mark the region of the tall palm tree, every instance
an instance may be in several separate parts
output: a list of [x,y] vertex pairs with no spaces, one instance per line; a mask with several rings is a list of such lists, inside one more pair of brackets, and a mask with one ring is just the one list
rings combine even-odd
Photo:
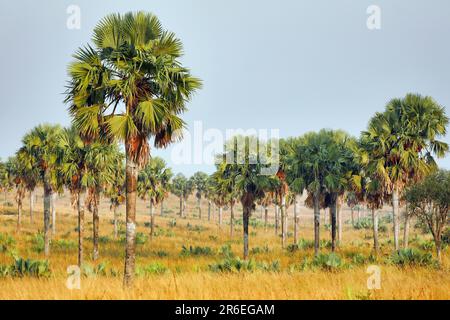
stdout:
[[6,170],[10,179],[10,183],[15,187],[16,191],[15,199],[17,204],[17,225],[16,229],[18,233],[21,231],[22,212],[23,200],[25,196],[26,190],[25,180],[26,176],[26,171],[24,165],[15,157],[10,157],[6,164]]
[[44,252],[47,257],[50,253],[50,211],[51,199],[54,192],[58,190],[59,186],[59,167],[63,152],[61,146],[62,128],[57,125],[50,125],[44,124],[36,127],[26,134],[22,140],[23,145],[18,152],[18,157],[27,159],[30,166],[36,168],[39,172],[39,176],[44,188]]
[[197,200],[197,204],[199,216],[199,219],[203,218],[202,217],[201,204],[201,200],[203,196],[204,196],[206,192],[208,176],[206,173],[202,172],[196,172],[192,177],[192,181],[196,190],[195,197],[196,195]]
[[244,259],[248,259],[249,251],[249,221],[251,214],[255,209],[256,201],[264,197],[264,191],[273,181],[273,176],[264,175],[266,169],[270,168],[273,163],[272,154],[265,152],[267,147],[263,142],[254,137],[247,137],[237,136],[225,144],[225,151],[220,158],[224,167],[223,170],[227,172],[227,179],[233,180],[243,209],[243,228],[244,246],[243,255]]
[[83,186],[87,189],[85,203],[88,211],[92,213],[93,221],[93,261],[97,260],[99,256],[99,226],[100,222],[99,211],[99,205],[101,194],[107,190],[107,186],[111,184],[114,181],[118,167],[121,168],[122,156],[116,143],[107,145],[95,142],[95,143],[88,143],[85,158],[85,166],[86,170],[82,182]]
[[183,174],[179,173],[173,178],[171,185],[171,192],[179,198],[179,213],[180,217],[184,217],[184,201],[186,197],[186,193],[189,191],[188,188],[188,184],[189,184],[188,180]]
[[70,109],[75,124],[87,140],[98,136],[109,139],[117,138],[125,143],[126,157],[126,244],[124,286],[132,286],[135,270],[136,204],[136,191],[139,168],[144,167],[149,157],[149,139],[153,137],[155,147],[165,147],[179,137],[184,124],[179,115],[186,110],[186,105],[194,92],[201,87],[201,81],[191,76],[189,70],[182,66],[179,60],[182,54],[182,44],[173,33],[164,30],[156,16],[143,12],[109,15],[100,21],[95,28],[92,40],[94,45],[80,48],[74,56],[75,60],[69,67],[70,81],[68,87],[66,101],[71,104]]
[[399,250],[399,202],[405,187],[410,184],[420,180],[437,166],[433,157],[443,157],[448,150],[448,144],[437,139],[446,134],[446,127],[449,121],[444,109],[430,97],[426,97],[416,94],[409,94],[404,98],[391,100],[383,113],[376,113],[369,123],[367,130],[361,133],[370,156],[369,168],[372,172],[376,172],[378,178],[384,185],[384,189],[392,198],[394,230],[394,240],[395,250]]
[[166,162],[162,159],[158,157],[153,157],[155,158],[151,158],[149,162],[139,174],[138,179],[138,187],[137,187],[139,196],[144,200],[148,198],[149,202],[151,222],[150,221],[151,229],[150,234],[152,238],[154,233],[155,219],[155,206],[161,203],[166,196],[167,195],[167,191],[162,184],[162,181],[164,181],[166,176],[171,175],[169,168],[166,168]]
[[118,209],[125,201],[125,167],[122,159],[117,159],[118,161],[117,165],[114,169],[115,173],[113,178],[107,186],[105,191],[105,195],[109,198],[110,202],[110,209],[113,213],[113,221],[114,229],[113,227],[114,238],[118,238],[119,224],[119,218]]

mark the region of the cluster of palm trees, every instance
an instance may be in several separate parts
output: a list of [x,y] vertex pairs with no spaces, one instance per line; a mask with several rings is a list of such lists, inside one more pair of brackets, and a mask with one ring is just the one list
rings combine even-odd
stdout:
[[[234,229],[234,206],[240,201],[243,215],[244,259],[249,256],[249,219],[258,204],[264,207],[264,221],[267,226],[268,205],[276,204],[276,233],[281,221],[281,240],[284,247],[287,240],[287,207],[294,204],[294,241],[297,242],[299,197],[307,191],[306,205],[314,208],[315,254],[319,252],[320,209],[330,208],[332,247],[333,252],[342,236],[342,216],[339,211],[345,200],[367,205],[372,211],[374,226],[374,249],[379,250],[377,238],[377,211],[385,202],[393,206],[395,250],[399,248],[399,213],[405,189],[437,169],[434,158],[444,156],[449,146],[437,139],[445,134],[448,121],[443,108],[431,98],[413,94],[389,102],[384,112],[378,113],[370,120],[368,128],[357,139],[340,130],[324,130],[278,141],[279,150],[273,152],[272,141],[261,141],[254,137],[236,137],[226,143],[224,154],[217,156],[216,171],[210,176],[199,172],[189,179],[179,173],[174,177],[161,158],[150,159],[150,141],[159,149],[182,138],[183,121],[180,117],[194,93],[201,87],[201,81],[193,76],[180,62],[182,44],[174,34],[163,29],[158,19],[152,14],[139,12],[108,15],[94,29],[92,44],[78,49],[70,66],[66,97],[74,127],[67,129],[49,125],[38,126],[24,137],[23,145],[14,158],[0,166],[1,188],[16,187],[19,229],[23,198],[28,190],[32,201],[36,185],[42,185],[44,192],[44,221],[45,255],[50,253],[51,226],[56,227],[54,195],[69,189],[74,209],[78,215],[79,247],[78,264],[83,264],[83,227],[85,206],[93,216],[94,259],[98,257],[98,207],[101,194],[109,198],[114,215],[115,237],[118,232],[117,207],[126,204],[124,286],[131,286],[134,281],[136,237],[136,201],[138,196],[149,201],[152,235],[155,222],[154,208],[159,204],[164,215],[163,203],[170,191],[180,198],[180,216],[186,217],[186,200],[195,189],[199,218],[202,219],[201,198],[208,201],[208,220],[212,220],[211,205],[216,205],[219,210],[218,222],[222,226],[224,206],[230,208],[230,234]],[[125,144],[123,155],[117,142]],[[409,215],[405,215],[405,225],[409,223]]]

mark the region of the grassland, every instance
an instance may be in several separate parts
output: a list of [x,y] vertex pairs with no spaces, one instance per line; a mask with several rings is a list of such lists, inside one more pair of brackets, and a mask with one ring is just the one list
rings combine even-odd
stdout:
[[[149,217],[146,203],[138,201],[138,221],[139,243],[137,247],[137,280],[134,290],[122,290],[122,281],[124,253],[123,233],[115,240],[113,234],[112,215],[109,211],[107,201],[103,201],[100,208],[101,217],[100,234],[100,259],[94,263],[90,257],[92,247],[90,214],[86,215],[85,241],[86,267],[83,271],[80,290],[70,290],[66,287],[67,267],[77,263],[77,224],[76,215],[69,206],[69,195],[59,197],[57,204],[57,232],[52,241],[52,253],[48,260],[51,273],[41,277],[26,276],[20,277],[0,276],[0,299],[450,299],[450,258],[448,248],[443,251],[443,261],[440,268],[433,264],[426,266],[399,266],[390,262],[392,251],[390,223],[381,234],[382,253],[377,257],[371,255],[372,238],[370,229],[354,229],[349,222],[350,213],[345,209],[343,240],[338,250],[339,266],[326,268],[313,264],[313,250],[310,245],[313,238],[312,211],[306,208],[301,208],[299,236],[302,240],[299,250],[281,249],[281,239],[276,235],[272,225],[266,230],[258,220],[260,216],[259,210],[254,213],[255,220],[250,228],[250,246],[253,266],[251,271],[219,271],[218,267],[228,260],[237,261],[242,251],[241,226],[236,224],[234,236],[230,238],[230,228],[227,222],[230,211],[224,210],[224,224],[219,227],[215,221],[208,222],[206,204],[202,207],[203,219],[199,220],[193,197],[188,202],[188,216],[185,220],[177,216],[177,199],[171,197],[165,204],[165,217],[156,216],[156,234],[150,240],[148,223]],[[43,227],[41,196],[38,196],[34,223],[30,224],[27,203],[24,207],[23,227],[21,233],[16,233],[16,211],[14,205],[14,194],[7,195],[0,212],[0,235],[14,239],[8,249],[0,252],[0,266],[12,265],[14,255],[35,260],[43,260],[38,233]],[[411,228],[411,246],[422,252],[433,252],[429,237],[419,229]],[[371,263],[381,267],[381,290],[368,290],[366,269]],[[328,253],[329,232],[323,222],[321,233],[323,241],[322,252]],[[289,228],[292,233],[292,208],[289,208],[290,219]],[[120,207],[121,219],[124,220],[124,208]],[[294,242],[291,233],[287,243]],[[269,218],[273,224],[273,214]]]

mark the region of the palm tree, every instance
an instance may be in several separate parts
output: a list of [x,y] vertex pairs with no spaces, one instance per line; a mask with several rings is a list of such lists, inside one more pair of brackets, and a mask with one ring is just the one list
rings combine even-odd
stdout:
[[149,202],[151,222],[151,230],[150,234],[152,238],[154,233],[155,219],[154,209],[156,205],[160,204],[167,195],[167,191],[162,184],[166,177],[171,175],[170,169],[166,168],[166,164],[164,160],[158,157],[153,157],[146,166],[140,173],[138,177],[138,193],[141,198],[145,200],[148,196]]
[[192,181],[196,191],[195,195],[197,199],[197,204],[199,216],[199,219],[203,218],[202,217],[201,204],[201,200],[203,196],[204,196],[206,192],[208,176],[206,173],[202,172],[196,172],[192,177]]
[[7,174],[10,179],[10,183],[15,187],[16,191],[15,199],[17,204],[17,227],[16,229],[18,233],[21,231],[22,211],[23,200],[25,196],[26,191],[25,180],[26,174],[25,169],[22,163],[16,157],[12,157],[7,160],[6,167]]
[[122,156],[116,143],[107,145],[96,142],[88,144],[85,156],[85,170],[82,182],[87,191],[85,201],[88,211],[92,213],[93,221],[93,261],[97,260],[99,255],[99,207],[98,209],[101,195],[114,180],[118,167],[121,168]]
[[182,173],[178,173],[173,179],[172,181],[171,188],[171,192],[179,198],[179,213],[180,217],[184,217],[184,203],[185,195],[187,191],[188,184],[188,180]]
[[201,82],[190,75],[189,70],[182,66],[179,60],[182,54],[182,44],[173,33],[164,30],[156,16],[142,12],[123,14],[113,14],[102,19],[94,29],[93,41],[94,45],[80,48],[74,56],[75,60],[69,67],[70,81],[68,87],[66,101],[71,104],[70,109],[75,124],[86,140],[99,136],[109,139],[117,138],[125,142],[126,160],[126,246],[124,281],[124,286],[132,286],[135,272],[136,202],[136,194],[138,171],[147,163],[149,156],[149,139],[153,137],[155,147],[165,147],[179,137],[184,124],[179,115],[186,110],[186,105],[194,92],[201,87]]
[[125,201],[125,167],[122,159],[117,159],[118,161],[117,166],[114,168],[115,172],[113,178],[106,188],[105,194],[110,200],[110,209],[113,213],[113,221],[114,227],[113,231],[115,240],[118,236],[119,226],[119,218],[118,209]]
[[392,198],[394,230],[394,240],[395,250],[399,250],[399,201],[405,187],[410,184],[418,181],[435,168],[436,164],[433,156],[443,157],[449,146],[444,142],[437,140],[440,136],[445,136],[449,120],[445,114],[445,110],[430,97],[425,97],[415,94],[408,94],[404,99],[391,99],[383,113],[376,113],[369,123],[368,129],[361,134],[370,155],[370,160],[368,166],[372,172],[376,172],[377,178],[384,184],[383,188]]
[[62,130],[60,126],[56,126],[43,124],[36,127],[24,136],[22,143],[23,145],[18,152],[18,158],[27,159],[30,166],[38,170],[40,179],[43,183],[44,191],[44,252],[47,257],[50,253],[50,211],[51,199],[54,192],[58,190],[59,184],[59,172],[58,167],[62,158],[63,152],[61,148],[61,144]]
[[228,179],[233,180],[243,209],[243,228],[244,246],[243,255],[244,259],[248,259],[249,249],[248,251],[249,241],[249,221],[251,214],[255,209],[256,200],[264,198],[265,190],[273,181],[273,177],[264,174],[265,169],[271,168],[273,161],[272,156],[277,156],[271,154],[267,155],[265,144],[254,137],[245,137],[237,136],[225,144],[225,152],[221,155],[223,169],[227,174]]

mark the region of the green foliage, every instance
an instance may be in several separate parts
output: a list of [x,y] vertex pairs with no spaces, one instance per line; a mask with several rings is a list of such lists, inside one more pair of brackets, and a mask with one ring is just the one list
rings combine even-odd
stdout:
[[161,275],[166,273],[170,270],[164,265],[158,262],[155,262],[145,266],[137,266],[136,271],[136,275],[142,277],[152,275]]
[[189,222],[187,225],[187,229],[190,231],[195,232],[200,232],[198,233],[205,231],[206,229],[205,227],[198,225],[191,225]]
[[341,269],[345,266],[343,261],[340,256],[334,253],[324,254],[320,254],[312,260],[311,265],[313,267],[317,267],[321,269],[326,271],[333,272],[337,271]]
[[11,235],[7,235],[0,233],[0,253],[5,253],[15,249],[15,244],[16,244],[15,240]]
[[109,262],[105,261],[93,266],[91,265],[86,263],[82,266],[81,270],[81,274],[86,277],[91,278],[93,278],[97,276],[114,276],[112,277],[118,276],[119,272],[113,268],[109,267]]
[[173,228],[176,227],[177,222],[176,219],[173,219],[168,222],[168,226],[169,228]]
[[450,227],[449,227],[443,232],[442,239],[442,243],[446,245],[450,246]]
[[279,261],[277,260],[270,262],[256,262],[253,260],[242,260],[238,257],[229,257],[219,262],[209,265],[209,270],[213,272],[226,273],[255,272],[253,271],[272,272],[279,272],[281,269]]
[[413,266],[430,266],[434,264],[434,261],[432,257],[431,253],[423,253],[416,249],[410,248],[402,249],[394,253],[390,258],[391,263],[400,267]]
[[51,244],[55,247],[62,250],[72,250],[77,248],[77,244],[75,241],[64,239],[59,239],[55,241]]
[[32,246],[33,247],[31,247],[34,252],[39,253],[43,252],[45,248],[45,244],[44,235],[43,233],[38,233],[34,235],[31,240]]
[[190,245],[188,249],[186,246],[183,246],[181,252],[180,251],[180,256],[184,257],[191,256],[208,256],[213,255],[213,250],[209,247],[201,247],[197,246],[195,247],[191,246]]
[[262,247],[255,247],[251,248],[250,253],[250,254],[254,255],[268,253],[270,252],[268,245],[266,245]]
[[13,264],[8,266],[0,265],[0,277],[4,277],[8,276],[15,277],[24,277],[26,276],[42,278],[49,277],[51,274],[48,261],[40,260],[35,260],[27,259],[16,257]]

